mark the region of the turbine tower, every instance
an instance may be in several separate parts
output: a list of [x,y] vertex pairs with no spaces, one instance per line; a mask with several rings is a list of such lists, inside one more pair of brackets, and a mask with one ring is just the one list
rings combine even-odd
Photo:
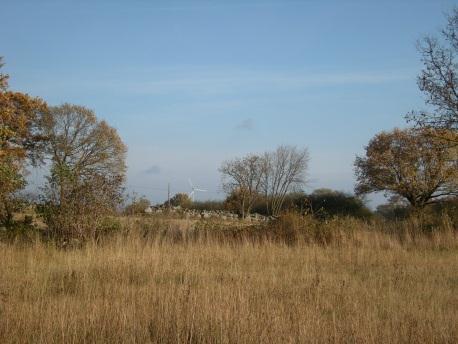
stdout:
[[192,179],[188,179],[191,188],[191,192],[188,194],[192,201],[193,203],[194,201],[195,193],[198,192],[206,192],[208,191],[194,186],[191,180]]

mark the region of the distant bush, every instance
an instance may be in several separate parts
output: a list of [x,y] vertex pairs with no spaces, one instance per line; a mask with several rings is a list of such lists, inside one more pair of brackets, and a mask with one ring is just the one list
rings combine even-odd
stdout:
[[395,203],[390,203],[379,205],[376,210],[375,214],[384,219],[391,221],[400,221],[416,219],[421,219],[422,224],[430,224],[425,227],[436,227],[440,224],[444,217],[447,217],[453,224],[458,229],[458,197],[448,198],[429,205],[420,210],[416,210],[408,205],[406,205]]
[[286,212],[268,225],[269,230],[273,232],[275,240],[285,243],[289,245],[300,243],[313,243],[323,245],[333,244],[338,246],[342,244],[344,238],[349,236],[356,230],[365,228],[365,223],[359,220],[348,217],[335,217],[328,221],[322,221],[308,214],[302,215],[296,212]]
[[175,207],[179,206],[183,208],[190,208],[192,205],[192,200],[187,193],[177,193],[172,197],[169,202],[167,202],[166,202],[162,205],[167,206],[170,201],[171,206]]
[[7,227],[3,226],[0,226],[0,241],[6,242],[27,243],[31,243],[38,239],[42,237],[42,233],[37,227],[32,225],[28,219],[23,221],[15,221]]
[[331,218],[335,216],[349,216],[362,219],[371,217],[372,213],[368,207],[364,204],[363,200],[353,195],[338,191],[327,189],[317,189],[312,194],[307,197],[309,210],[318,217],[325,218]]
[[78,200],[75,202],[67,202],[63,207],[49,202],[42,203],[37,206],[37,211],[46,225],[48,234],[52,237],[59,238],[59,240],[66,240],[73,239],[84,240],[96,238],[101,234],[100,231],[105,231],[104,227],[107,217],[115,215],[114,209],[109,209],[103,199],[89,198],[87,202],[82,202]]
[[126,215],[130,215],[143,214],[145,211],[151,204],[149,200],[143,197],[142,197],[138,199],[133,199],[131,203],[127,205],[124,209],[124,214]]
[[377,206],[375,213],[375,214],[380,216],[388,220],[400,220],[405,219],[409,216],[410,210],[408,206],[404,205],[387,203],[388,204],[384,204]]
[[103,218],[99,221],[97,229],[97,233],[98,235],[119,231],[123,228],[122,227],[121,223],[118,218],[114,217],[110,217],[108,216],[104,218]]
[[442,216],[440,215],[446,214],[453,220],[457,227],[458,229],[458,197],[452,197],[454,198],[449,198],[445,199],[440,202],[435,203],[430,206],[431,212],[437,216]]

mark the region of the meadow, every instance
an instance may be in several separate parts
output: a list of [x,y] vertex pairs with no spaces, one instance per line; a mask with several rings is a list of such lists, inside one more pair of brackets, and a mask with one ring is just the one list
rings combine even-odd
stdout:
[[[63,247],[37,237],[27,240],[4,240],[0,245],[0,343],[307,343],[343,342],[362,343],[457,343],[458,334],[458,234],[449,222],[432,233],[412,235],[404,223],[404,235],[394,234],[382,228],[349,219],[342,219],[319,225],[331,234],[326,242],[302,234],[299,225],[296,240],[280,240],[278,236],[251,236],[251,228],[239,229],[241,235],[216,234],[218,223],[197,224],[182,220],[172,222],[164,220],[124,219],[123,230],[76,247]],[[285,224],[294,229],[294,218]]]
[[[458,6],[452,0],[426,1],[321,1],[18,1],[2,4],[2,26],[11,30],[1,35],[0,68],[0,343],[458,343]],[[416,46],[418,59],[411,59]]]

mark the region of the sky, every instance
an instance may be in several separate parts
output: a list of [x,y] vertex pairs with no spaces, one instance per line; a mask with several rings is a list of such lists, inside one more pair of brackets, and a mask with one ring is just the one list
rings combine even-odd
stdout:
[[[197,199],[222,199],[221,179],[218,169],[223,161],[250,153],[269,151],[282,144],[308,148],[310,155],[307,192],[324,187],[352,193],[354,185],[353,163],[356,155],[362,155],[366,144],[379,131],[406,126],[404,115],[412,110],[424,108],[424,99],[415,82],[422,67],[415,43],[425,35],[436,33],[445,23],[444,14],[457,5],[457,1],[435,0],[393,1],[348,0],[322,1],[315,0],[151,1],[48,1],[0,0],[2,23],[0,30],[0,54],[5,60],[4,71],[10,74],[10,88],[41,97],[53,106],[67,102],[86,106],[115,127],[128,147],[128,171],[127,190],[160,202],[166,198],[168,182],[173,193],[190,191],[189,179],[197,186],[209,191],[196,195]],[[37,179],[40,172],[34,171],[31,177]],[[381,200],[374,196],[372,206]]]

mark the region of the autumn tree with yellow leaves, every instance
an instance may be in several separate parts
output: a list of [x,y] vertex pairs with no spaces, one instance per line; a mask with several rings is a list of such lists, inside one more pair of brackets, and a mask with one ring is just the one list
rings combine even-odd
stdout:
[[396,129],[390,132],[382,132],[376,135],[368,144],[365,156],[356,158],[355,167],[357,181],[355,192],[360,195],[375,192],[384,192],[390,195],[402,196],[413,208],[420,209],[432,203],[445,197],[458,195],[458,153],[456,147],[451,147],[433,130],[435,129]]
[[[24,172],[26,161],[36,164],[41,161],[43,144],[45,138],[40,132],[40,122],[42,117],[47,111],[47,106],[45,102],[39,98],[35,98],[23,93],[8,90],[8,80],[9,76],[5,74],[0,74],[0,223],[10,223],[12,219],[13,203],[13,194],[25,186]],[[0,58],[0,67],[3,65]]]

